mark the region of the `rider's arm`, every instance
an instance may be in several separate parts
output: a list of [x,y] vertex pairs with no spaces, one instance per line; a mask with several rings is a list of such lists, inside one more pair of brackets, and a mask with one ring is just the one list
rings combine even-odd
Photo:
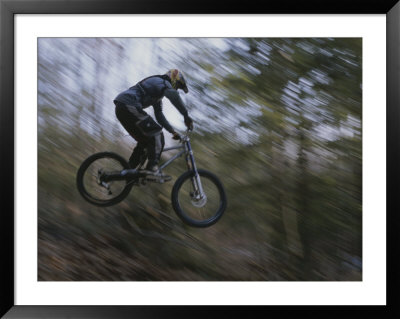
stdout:
[[170,101],[181,114],[186,117],[188,114],[188,113],[184,104],[177,90],[176,90],[172,88],[167,88],[164,92],[164,94]]
[[172,134],[174,133],[174,130],[170,124],[165,117],[162,111],[162,102],[160,101],[153,105],[154,110],[154,114],[158,123],[162,126],[169,132]]

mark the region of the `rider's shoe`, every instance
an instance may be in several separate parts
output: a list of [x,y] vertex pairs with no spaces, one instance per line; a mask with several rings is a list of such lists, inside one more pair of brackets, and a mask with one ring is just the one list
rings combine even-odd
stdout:
[[148,175],[157,175],[161,173],[159,170],[159,167],[156,165],[152,167],[147,167],[146,169],[140,170],[140,172],[144,173]]
[[172,178],[171,176],[163,174],[159,169],[158,166],[152,166],[154,167],[147,168],[143,170],[140,170],[141,173],[146,174],[146,179],[155,181],[160,182],[165,182],[171,180]]

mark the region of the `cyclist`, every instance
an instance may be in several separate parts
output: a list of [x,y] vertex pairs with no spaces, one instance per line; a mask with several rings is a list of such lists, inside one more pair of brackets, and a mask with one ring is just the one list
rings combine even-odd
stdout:
[[[129,159],[129,164],[131,168],[137,168],[144,156],[147,156],[148,162],[144,173],[158,175],[158,164],[164,145],[164,136],[162,130],[164,128],[173,135],[173,139],[179,140],[180,136],[172,127],[165,117],[162,111],[162,97],[167,97],[179,112],[183,115],[185,124],[189,129],[193,129],[193,121],[189,116],[185,106],[178,92],[178,88],[188,94],[188,87],[184,76],[182,72],[176,69],[171,69],[166,74],[160,75],[153,75],[142,80],[135,85],[117,95],[113,102],[116,107],[115,111],[118,119],[127,132],[138,142]],[[143,110],[152,104],[157,122]]]

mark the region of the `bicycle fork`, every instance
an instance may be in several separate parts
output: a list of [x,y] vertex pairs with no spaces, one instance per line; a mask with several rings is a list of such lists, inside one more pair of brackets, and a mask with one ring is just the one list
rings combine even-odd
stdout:
[[194,199],[197,200],[201,200],[206,199],[206,196],[203,189],[198,171],[197,172],[197,167],[195,163],[193,152],[191,146],[189,139],[186,143],[186,159],[188,170],[192,170],[194,172],[194,176],[191,180],[192,185],[194,192]]

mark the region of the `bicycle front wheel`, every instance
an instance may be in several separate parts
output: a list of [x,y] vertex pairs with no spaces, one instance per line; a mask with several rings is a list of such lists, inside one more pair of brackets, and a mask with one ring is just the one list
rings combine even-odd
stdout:
[[196,178],[194,171],[188,171],[179,177],[173,187],[171,196],[172,198],[172,204],[175,211],[180,219],[187,224],[194,227],[207,227],[216,223],[222,216],[227,206],[227,201],[225,191],[223,186],[219,179],[212,173],[206,170],[198,169],[199,179]]
[[117,204],[125,198],[129,193],[133,185],[125,180],[103,181],[101,177],[108,173],[117,173],[129,167],[128,163],[120,155],[110,152],[103,152],[94,154],[87,158],[81,165],[77,173],[77,187],[80,193],[85,200],[97,206],[109,206]]

